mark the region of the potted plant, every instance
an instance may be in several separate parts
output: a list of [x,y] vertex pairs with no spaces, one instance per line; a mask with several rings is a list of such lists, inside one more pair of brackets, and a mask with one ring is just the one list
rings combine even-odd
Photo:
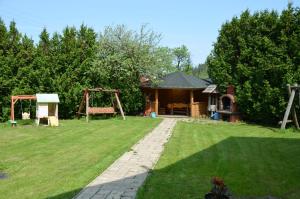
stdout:
[[218,177],[213,177],[211,181],[213,187],[212,188],[210,192],[205,195],[205,199],[232,199],[232,195],[230,194],[229,190],[222,179]]

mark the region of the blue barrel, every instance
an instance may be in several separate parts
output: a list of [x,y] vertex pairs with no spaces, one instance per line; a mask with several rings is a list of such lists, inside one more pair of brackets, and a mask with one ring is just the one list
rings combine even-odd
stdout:
[[217,112],[216,111],[213,115],[213,120],[219,120],[220,118],[220,114]]
[[151,112],[151,116],[152,118],[156,118],[156,113],[155,112]]

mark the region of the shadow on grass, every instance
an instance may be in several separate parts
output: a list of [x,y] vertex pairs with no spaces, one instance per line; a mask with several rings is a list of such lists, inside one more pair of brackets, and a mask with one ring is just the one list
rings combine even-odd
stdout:
[[281,125],[278,123],[265,123],[259,122],[261,123],[251,122],[247,121],[249,122],[244,121],[246,122],[242,122],[245,124],[251,126],[257,126],[255,127],[259,126],[259,127],[268,129],[274,132],[284,132],[288,131],[298,133],[300,133],[300,130],[296,128],[293,122],[291,123],[287,123],[286,128],[283,130],[280,129]]
[[[208,192],[211,188],[210,181],[213,176],[219,176],[223,178],[233,194],[237,198],[265,198],[265,196],[273,196],[277,198],[295,199],[300,197],[300,185],[299,181],[300,177],[300,139],[244,137],[230,137],[226,139],[192,155],[165,167],[161,169],[156,169],[150,172],[149,176],[144,185],[138,192],[138,198],[200,198],[204,198],[204,194]],[[82,191],[87,193],[84,198],[89,198],[98,194],[99,198],[105,198],[100,195],[99,189],[106,190],[107,195],[114,194],[118,199],[127,195],[124,193],[130,189],[135,178],[139,178],[139,175],[125,178],[116,181],[110,182],[103,184],[94,185]],[[78,189],[47,198],[54,199],[71,198],[81,190]],[[120,190],[114,192],[110,192],[110,190]],[[147,175],[143,172],[141,175]]]
[[68,199],[72,198],[77,199],[88,199],[92,198],[96,199],[103,198],[116,198],[114,199],[121,198],[134,198],[138,189],[142,184],[146,178],[147,176],[147,172],[146,171],[140,173],[136,175],[130,176],[113,181],[113,180],[106,183],[93,183],[93,185],[89,185],[86,187],[82,189],[77,189],[57,195],[49,197],[46,198],[48,199]]

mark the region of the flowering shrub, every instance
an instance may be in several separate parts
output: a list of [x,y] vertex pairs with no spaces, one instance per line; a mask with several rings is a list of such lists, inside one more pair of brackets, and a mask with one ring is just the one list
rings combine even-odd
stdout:
[[218,177],[213,177],[211,182],[213,186],[210,192],[205,195],[205,199],[232,199],[232,195],[230,194],[229,190],[222,179]]

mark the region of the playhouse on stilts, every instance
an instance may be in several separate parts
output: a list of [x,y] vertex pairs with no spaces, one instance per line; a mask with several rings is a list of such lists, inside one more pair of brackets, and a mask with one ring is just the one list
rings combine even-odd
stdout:
[[[36,101],[36,114],[35,121],[38,126],[41,122],[44,124],[52,126],[57,126],[59,125],[58,118],[58,107],[59,99],[58,94],[38,94],[34,95],[19,95],[11,96],[11,111],[10,122],[12,126],[16,126],[17,123],[15,119],[15,105],[19,100],[21,104],[22,118],[23,120],[30,119],[31,117],[31,101]],[[28,100],[30,101],[30,105],[28,110],[24,111],[22,105],[22,101],[24,100]]]

